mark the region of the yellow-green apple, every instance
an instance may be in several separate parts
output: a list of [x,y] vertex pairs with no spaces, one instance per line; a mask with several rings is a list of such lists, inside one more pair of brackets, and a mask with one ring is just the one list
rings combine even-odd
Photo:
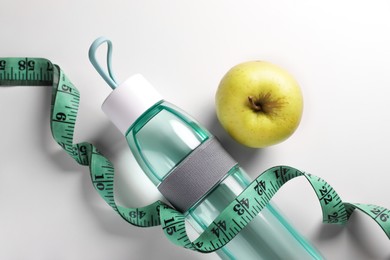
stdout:
[[244,145],[255,148],[259,148],[269,146],[283,141],[293,134],[300,122],[303,109],[303,97],[299,86],[296,80],[285,70],[271,63],[263,61],[249,61],[237,65],[232,68],[225,74],[220,83],[217,90],[215,99],[217,116],[221,124],[225,129],[235,140]]

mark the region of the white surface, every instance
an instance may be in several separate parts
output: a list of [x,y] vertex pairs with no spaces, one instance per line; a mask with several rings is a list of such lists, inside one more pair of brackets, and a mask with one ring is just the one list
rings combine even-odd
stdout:
[[[164,1],[82,1],[78,0],[38,1],[2,0],[0,10],[1,40],[0,56],[30,56],[45,57],[60,65],[81,92],[81,104],[76,129],[75,141],[91,141],[114,162],[118,173],[117,182],[120,194],[126,204],[139,207],[160,197],[136,166],[120,133],[107,119],[99,107],[111,90],[88,63],[88,48],[94,39],[104,34],[114,42],[113,66],[118,79],[122,80],[139,71],[169,100],[190,113],[217,135],[225,146],[254,178],[267,167],[279,164],[291,165],[324,178],[336,189],[345,201],[369,203],[390,207],[389,181],[390,111],[389,107],[390,85],[390,1],[328,1],[317,4],[313,1],[207,0],[197,1],[170,0]],[[0,88],[1,128],[0,198],[2,207],[0,218],[0,259],[218,259],[215,254],[202,255],[171,245],[159,228],[140,229],[128,225],[100,199],[90,183],[88,169],[77,165],[52,139],[49,126],[50,88],[32,87]],[[283,144],[261,150],[247,149],[236,144],[223,131],[216,120],[214,109],[214,95],[219,81],[229,68],[243,60],[267,60],[282,66],[292,73],[301,84],[305,101],[303,120],[296,133]],[[349,224],[343,228],[321,224],[321,212],[315,196],[303,179],[297,179],[282,189],[276,196],[275,201],[296,227],[329,259],[390,259],[390,243],[377,225],[361,213],[354,213]]]
[[112,91],[103,103],[102,108],[103,111],[111,121],[120,131],[124,135],[126,135],[127,131],[132,124],[145,112],[152,106],[163,99],[163,98],[151,84],[140,74],[136,74],[127,79]]

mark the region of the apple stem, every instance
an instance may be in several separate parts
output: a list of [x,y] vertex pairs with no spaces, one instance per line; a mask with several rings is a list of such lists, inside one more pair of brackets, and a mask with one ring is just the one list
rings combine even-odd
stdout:
[[261,103],[260,103],[256,100],[255,99],[253,96],[248,96],[248,99],[252,109],[257,112],[259,112],[263,111],[263,109]]

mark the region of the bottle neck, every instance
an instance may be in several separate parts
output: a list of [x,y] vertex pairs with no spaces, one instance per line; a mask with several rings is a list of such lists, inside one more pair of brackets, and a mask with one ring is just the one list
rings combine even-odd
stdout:
[[167,103],[166,101],[162,100],[156,103],[148,109],[135,120],[128,128],[124,133],[125,137],[132,131],[138,132],[147,122],[155,116],[161,111],[161,106],[159,106],[163,103]]
[[149,109],[140,117],[133,124],[126,133],[126,138],[131,149],[137,161],[146,174],[157,187],[176,166],[190,153],[203,142],[212,136],[208,131],[198,124],[195,120],[175,106],[165,101],[159,102]]

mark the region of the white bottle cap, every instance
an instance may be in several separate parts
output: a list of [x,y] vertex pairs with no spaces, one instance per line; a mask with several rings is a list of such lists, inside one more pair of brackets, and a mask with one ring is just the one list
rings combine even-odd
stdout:
[[161,96],[149,82],[140,74],[137,74],[130,77],[117,87],[113,91],[106,99],[102,105],[102,109],[115,126],[125,135],[130,126],[146,111],[156,103],[162,100]]

